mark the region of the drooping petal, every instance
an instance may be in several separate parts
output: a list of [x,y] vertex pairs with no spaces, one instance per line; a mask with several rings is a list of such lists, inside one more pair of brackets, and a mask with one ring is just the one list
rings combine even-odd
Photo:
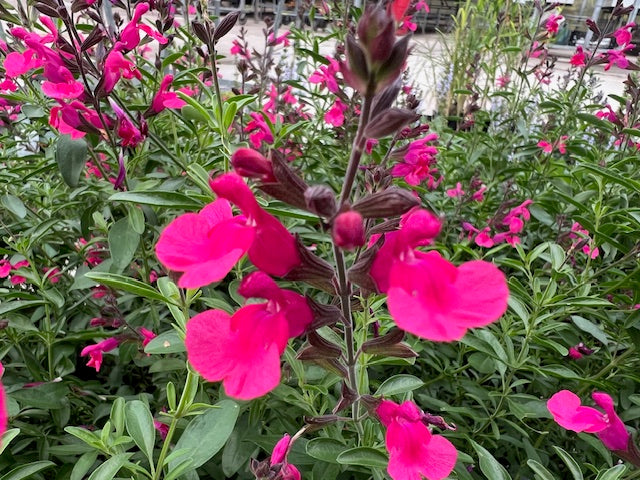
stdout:
[[268,274],[283,277],[302,262],[297,247],[295,239],[282,223],[269,213],[260,209],[261,210],[256,217],[255,238],[248,252],[248,256],[254,265]]
[[234,360],[228,353],[229,344],[233,339],[230,328],[231,316],[222,310],[208,310],[191,318],[187,324],[186,331],[185,344],[189,361],[196,370],[202,377],[211,382],[222,381],[234,367]]
[[624,424],[615,411],[612,398],[608,394],[601,392],[594,392],[592,397],[596,404],[606,411],[608,427],[596,434],[606,447],[612,450],[620,450],[627,451],[630,436]]
[[576,394],[567,390],[563,390],[553,395],[547,402],[547,407],[556,422],[563,428],[577,432],[585,432],[592,433],[599,432],[607,427],[607,422],[603,414],[594,408],[582,406],[580,399]]

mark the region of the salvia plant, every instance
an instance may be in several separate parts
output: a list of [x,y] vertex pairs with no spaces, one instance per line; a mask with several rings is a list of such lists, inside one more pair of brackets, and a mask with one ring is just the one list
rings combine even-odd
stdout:
[[[640,310],[639,97],[628,8],[620,0],[606,22],[587,21],[595,42],[572,51],[564,72],[550,48],[564,19],[560,6],[541,2],[464,2],[430,87],[419,82],[413,57],[421,53],[410,34],[430,8],[425,1],[369,2],[360,9],[349,2],[300,2],[294,28],[267,17],[256,44],[239,11],[215,19],[204,5],[177,4],[172,1],[41,0],[0,5],[0,139],[2,146],[0,284],[0,479],[141,480],[249,479],[268,480],[327,479],[640,479],[640,453],[634,436],[640,414],[637,376]],[[599,72],[629,71],[618,96],[599,93]],[[435,110],[427,122],[424,99],[436,96]],[[231,61],[237,71],[232,79],[225,72]]]

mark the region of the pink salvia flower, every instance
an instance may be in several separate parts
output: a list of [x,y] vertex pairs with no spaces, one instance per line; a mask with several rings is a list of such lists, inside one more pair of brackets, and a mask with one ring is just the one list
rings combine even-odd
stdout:
[[271,467],[280,468],[278,478],[285,480],[301,480],[301,475],[299,471],[295,466],[288,463],[287,458],[291,444],[291,435],[285,434],[282,439],[278,441],[273,450],[270,460]]
[[542,140],[537,143],[537,146],[541,148],[545,153],[551,153],[553,150],[553,144],[550,143],[544,140]]
[[342,102],[339,98],[336,98],[335,102],[329,110],[325,113],[324,120],[329,124],[335,127],[339,127],[343,125],[345,119],[344,114],[348,109],[347,105]]
[[578,46],[576,50],[576,53],[572,56],[570,60],[570,64],[577,67],[581,67],[586,65],[586,56],[582,46]]
[[561,15],[555,13],[550,15],[545,24],[545,28],[549,35],[553,35],[557,33],[559,28],[559,24],[564,21],[564,17]]
[[441,178],[437,180],[433,176],[439,172],[435,167],[437,150],[435,146],[427,144],[438,139],[438,134],[432,133],[421,139],[411,142],[406,149],[400,150],[404,153],[402,161],[393,166],[391,173],[395,177],[403,177],[409,185],[416,186],[426,180],[429,188],[434,190],[440,182]]
[[239,291],[243,296],[267,298],[267,302],[248,304],[242,307],[231,316],[222,310],[208,310],[193,317],[187,324],[185,343],[189,361],[202,376],[209,381],[222,381],[227,394],[236,399],[249,400],[263,396],[277,386],[280,380],[280,357],[286,347],[288,339],[301,334],[313,319],[313,315],[304,297],[292,291],[281,289],[263,272],[255,272],[243,279]]
[[295,267],[301,265],[301,260],[294,236],[273,216],[259,206],[253,194],[242,178],[234,173],[229,173],[210,181],[211,188],[218,196],[226,199],[238,206],[247,219],[245,225],[252,227],[255,235],[248,250],[249,259],[256,267],[270,275],[284,276]]
[[376,413],[380,420],[387,429],[385,437],[385,443],[390,456],[387,471],[393,480],[418,480],[424,477],[428,480],[443,480],[453,471],[457,458],[457,451],[450,441],[439,435],[433,435],[423,421],[424,414],[413,402],[407,401],[400,405],[388,400],[383,400],[377,408]]
[[562,390],[551,397],[546,404],[556,423],[566,429],[577,432],[595,433],[607,448],[614,450],[627,451],[630,437],[622,421],[615,411],[612,398],[608,394],[600,392],[593,393],[592,397],[596,404],[603,409],[605,413],[591,407],[582,406],[580,399],[577,395],[567,390]]
[[629,67],[630,63],[626,57],[625,52],[634,48],[635,46],[629,43],[622,48],[618,50],[608,50],[606,54],[608,62],[604,67],[604,70],[607,71],[614,65],[622,69],[626,69]]
[[[250,141],[254,148],[259,149],[263,142],[269,143],[273,143],[274,139],[273,135],[269,126],[262,115],[256,112],[251,112],[250,115],[252,120],[248,122],[244,132],[252,132],[249,137]],[[275,116],[272,120],[271,121],[275,121]]]
[[274,46],[283,44],[287,48],[290,44],[288,37],[290,35],[290,31],[285,31],[284,33],[277,37],[275,37],[274,33],[269,34],[267,41],[268,45],[270,46]]
[[7,78],[14,78],[24,74],[33,69],[37,68],[42,65],[43,61],[36,57],[36,52],[32,49],[26,49],[23,53],[13,52],[9,53],[6,57],[3,64]]
[[254,240],[255,230],[247,225],[243,218],[233,216],[229,202],[224,199],[218,199],[198,213],[187,213],[173,220],[162,232],[156,246],[156,256],[165,267],[178,272],[184,272],[177,285],[184,288],[198,288],[223,279],[249,248]]
[[419,337],[434,341],[453,341],[462,338],[468,329],[485,326],[497,320],[507,309],[508,290],[504,274],[491,263],[483,261],[471,261],[456,267],[435,251],[423,252],[415,248],[431,243],[440,230],[440,222],[433,214],[421,209],[415,209],[402,216],[399,230],[385,234],[385,242],[376,255],[370,273],[379,290],[387,293],[387,303],[392,317],[400,328]]
[[179,109],[186,105],[185,101],[179,98],[175,92],[170,92],[169,89],[173,80],[173,75],[166,75],[162,81],[159,89],[152,101],[151,106],[151,110],[157,114],[166,108]]
[[114,48],[106,57],[104,65],[104,88],[106,93],[110,93],[122,76],[127,79],[137,78],[141,80],[141,75],[134,63],[126,59],[122,53]]
[[574,347],[570,347],[568,351],[568,355],[571,359],[575,360],[578,360],[582,358],[584,356]]
[[150,343],[157,335],[154,332],[143,327],[139,327],[139,333],[144,337],[142,341],[143,348],[144,347]]
[[632,36],[631,29],[637,25],[632,22],[615,31],[612,35],[616,40],[617,44],[620,46],[625,46],[631,42]]
[[87,366],[95,368],[96,372],[100,370],[103,359],[103,353],[109,352],[117,348],[119,341],[117,338],[112,337],[104,340],[96,344],[85,347],[81,352],[81,356],[89,356],[90,360],[88,361]]
[[336,94],[339,90],[339,86],[335,75],[340,71],[340,65],[336,60],[330,57],[325,57],[329,63],[328,65],[321,65],[309,78],[309,83],[319,84],[324,87],[325,87],[332,93]]
[[365,239],[364,222],[362,216],[354,209],[338,214],[333,222],[332,229],[332,237],[335,245],[345,250],[352,250],[365,244]]

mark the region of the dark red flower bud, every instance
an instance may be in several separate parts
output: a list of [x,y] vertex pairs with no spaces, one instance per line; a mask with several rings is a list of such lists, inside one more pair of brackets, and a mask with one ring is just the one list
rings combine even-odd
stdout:
[[273,172],[273,167],[270,161],[265,158],[261,153],[249,148],[240,148],[231,155],[231,163],[236,173],[244,177],[259,179],[264,182],[276,182]]
[[365,237],[363,216],[357,212],[352,210],[341,213],[334,219],[332,229],[332,237],[335,244],[339,247],[345,250],[352,250],[365,244]]
[[322,185],[315,185],[308,187],[304,194],[308,210],[326,218],[332,217],[335,213],[337,208],[336,204],[335,193],[329,187]]
[[368,138],[373,138],[378,139],[390,135],[394,135],[404,126],[420,118],[420,115],[408,110],[397,108],[390,108],[381,112],[371,119],[366,128],[364,134]]
[[401,215],[420,204],[418,200],[409,191],[396,187],[390,187],[385,190],[368,195],[356,202],[352,208],[357,211],[365,218],[387,218]]

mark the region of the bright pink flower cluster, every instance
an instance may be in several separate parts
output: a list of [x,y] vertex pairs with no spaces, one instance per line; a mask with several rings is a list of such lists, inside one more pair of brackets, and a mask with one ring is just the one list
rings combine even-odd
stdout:
[[492,234],[492,227],[488,226],[481,230],[478,229],[468,222],[463,222],[463,228],[468,232],[469,240],[474,239],[476,245],[487,248],[490,248],[503,242],[508,243],[513,246],[520,243],[520,238],[517,234],[521,233],[524,227],[524,222],[530,219],[529,205],[533,203],[532,200],[527,200],[512,209],[501,219],[497,221],[492,221],[494,231]]
[[[595,247],[593,241],[590,236],[589,231],[581,226],[579,222],[574,222],[571,228],[571,232],[568,237],[574,240],[572,247],[573,248],[584,242],[584,244],[581,248],[582,252],[594,259],[599,256],[599,251],[598,247]],[[576,240],[580,238],[581,240]]]
[[340,72],[340,66],[339,62],[332,58],[333,57],[325,57],[328,62],[328,65],[321,65],[318,70],[314,71],[308,79],[310,83],[318,84],[326,88],[332,93],[337,94],[339,90],[338,81],[336,77],[337,73]]
[[26,283],[26,278],[18,273],[11,274],[11,272],[18,272],[22,268],[28,267],[30,263],[26,260],[23,260],[12,263],[7,259],[2,259],[0,262],[0,278],[5,278],[9,277],[9,279],[12,285],[17,285]]
[[227,394],[234,398],[248,400],[264,395],[277,386],[280,380],[280,357],[286,347],[288,339],[301,335],[314,318],[306,298],[292,291],[282,289],[264,272],[254,272],[243,279],[237,292],[246,298],[264,298],[268,302],[247,304],[235,312],[232,316],[221,310],[208,310],[197,315],[188,322],[185,341],[189,362],[208,381],[222,381]]
[[344,114],[348,109],[347,105],[342,102],[338,97],[336,99],[332,106],[326,113],[324,117],[325,122],[335,127],[343,126],[345,118]]
[[428,480],[441,480],[447,477],[454,468],[457,457],[457,451],[451,442],[442,436],[432,434],[424,422],[424,414],[413,402],[407,401],[399,405],[391,401],[383,400],[377,408],[376,413],[387,429],[385,441],[390,457],[387,471],[393,480],[418,480],[424,477]]
[[[207,206],[199,214],[187,213],[173,220],[162,233],[156,246],[156,254],[163,265],[172,270],[184,273],[177,284],[184,288],[198,288],[222,279],[246,252],[255,267],[271,275],[284,276],[301,262],[294,237],[278,220],[259,206],[253,194],[242,178],[238,174],[228,173],[213,180],[209,183],[219,199]],[[233,217],[229,201],[239,207],[243,215]]]
[[586,65],[586,55],[582,47],[583,46],[578,46],[575,53],[571,58],[570,60],[570,64],[577,67],[581,67]]
[[557,141],[552,143],[545,140],[540,140],[537,145],[537,146],[541,148],[544,152],[549,154],[553,152],[553,150],[557,148],[557,149],[561,154],[565,154],[567,150],[566,149],[566,141],[569,137],[565,135],[560,137]]
[[471,261],[456,267],[435,251],[422,252],[417,247],[431,244],[441,228],[439,219],[426,210],[413,209],[402,217],[399,230],[385,234],[385,241],[375,257],[370,273],[380,292],[386,292],[389,310],[397,325],[404,330],[431,341],[452,341],[461,339],[468,329],[487,325],[498,319],[507,309],[508,290],[504,275],[493,264],[483,261]]
[[545,24],[545,28],[547,32],[550,36],[557,34],[559,27],[560,23],[564,21],[564,17],[560,14],[552,13],[547,19]]
[[397,151],[392,155],[395,157],[400,157],[401,161],[394,165],[391,172],[394,177],[403,177],[409,185],[416,186],[426,180],[429,189],[435,189],[442,182],[442,177],[435,178],[439,171],[435,167],[437,150],[435,146],[430,144],[438,139],[438,134],[432,133],[423,138],[413,141],[407,146]]
[[594,408],[581,405],[580,397],[568,390],[562,390],[551,397],[547,403],[547,407],[556,422],[563,428],[577,432],[595,433],[608,449],[616,451],[627,451],[630,438],[624,424],[615,411],[612,398],[608,394],[600,392],[593,393],[592,397],[596,404],[603,409],[604,413]]
[[607,51],[606,54],[602,54],[602,56],[607,58],[608,62],[603,69],[606,71],[610,69],[614,65],[622,69],[626,69],[630,67],[630,63],[626,56],[626,52],[633,49],[635,46],[630,43],[632,38],[631,29],[635,27],[635,23],[630,23],[615,31],[611,36],[616,39],[616,41],[620,48],[616,50],[612,49]]

